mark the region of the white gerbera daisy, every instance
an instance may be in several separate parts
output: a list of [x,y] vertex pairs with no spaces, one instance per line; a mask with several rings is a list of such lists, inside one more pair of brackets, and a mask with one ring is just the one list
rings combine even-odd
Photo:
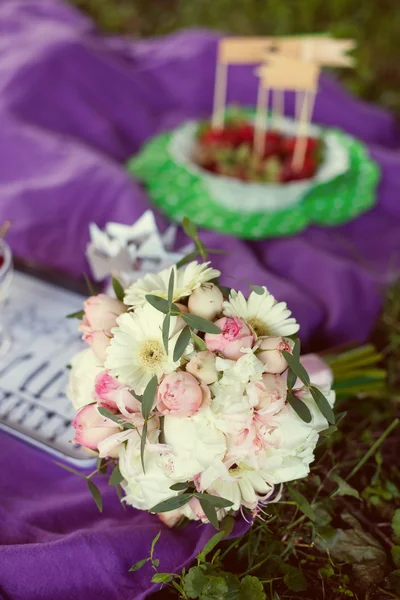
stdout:
[[[170,336],[167,355],[164,347],[162,337],[162,326],[165,315],[149,305],[140,307],[133,313],[123,313],[117,320],[117,327],[112,330],[113,337],[107,350],[107,358],[105,364],[106,369],[123,383],[128,385],[138,394],[142,394],[151,378],[155,375],[159,378],[164,374],[170,373],[177,369],[180,363],[173,360],[173,351],[181,329],[186,324],[178,317],[171,317],[170,328]],[[190,344],[187,351],[191,351]]]
[[219,277],[220,271],[208,266],[210,262],[200,263],[194,261],[185,266],[177,270],[176,265],[154,274],[151,273],[133,283],[127,290],[125,294],[124,303],[133,308],[144,305],[147,303],[145,296],[149,294],[155,295],[166,299],[168,296],[168,287],[171,271],[174,270],[175,279],[173,297],[174,302],[181,298],[189,296],[194,289],[206,282]]
[[238,316],[245,320],[253,329],[258,336],[289,336],[294,334],[299,330],[299,326],[294,318],[290,318],[292,313],[287,308],[287,304],[283,302],[277,302],[264,286],[264,294],[258,294],[253,291],[246,300],[242,293],[232,290],[229,297],[229,301],[225,301],[223,305],[223,314],[226,316]]

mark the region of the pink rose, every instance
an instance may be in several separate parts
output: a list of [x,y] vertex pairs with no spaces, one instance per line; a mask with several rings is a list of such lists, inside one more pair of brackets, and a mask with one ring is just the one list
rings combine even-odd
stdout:
[[106,370],[97,375],[95,382],[95,393],[98,399],[98,404],[112,410],[118,409],[121,413],[128,415],[133,412],[141,412],[141,404],[129,391],[127,387],[121,385],[119,381],[110,375]]
[[100,415],[95,404],[87,405],[79,411],[72,423],[75,429],[75,436],[73,442],[93,450],[97,450],[100,442],[112,435],[120,431],[118,425],[113,421]]
[[209,351],[217,351],[227,359],[236,360],[243,356],[242,349],[252,348],[254,338],[247,324],[241,318],[235,317],[224,317],[214,322],[221,330],[221,334],[211,334],[207,333],[205,336],[205,342]]
[[158,388],[157,397],[157,408],[160,413],[164,415],[186,417],[190,416],[196,413],[204,401],[209,399],[210,393],[208,387],[200,383],[190,374],[183,371],[179,371],[170,374],[165,377]]
[[216,355],[209,351],[200,351],[186,364],[186,371],[207,385],[214,383],[217,379],[218,375],[216,368]]
[[282,353],[283,350],[291,353],[294,343],[291,339],[280,337],[271,337],[266,336],[258,338],[256,346],[261,351],[257,353],[257,358],[265,364],[265,372],[273,374],[280,374],[285,371],[288,365]]
[[90,297],[84,302],[84,317],[78,329],[83,333],[83,339],[92,346],[93,351],[100,362],[104,363],[106,358],[106,350],[112,337],[111,329],[116,326],[118,316],[127,310],[125,306],[121,301],[103,294]]

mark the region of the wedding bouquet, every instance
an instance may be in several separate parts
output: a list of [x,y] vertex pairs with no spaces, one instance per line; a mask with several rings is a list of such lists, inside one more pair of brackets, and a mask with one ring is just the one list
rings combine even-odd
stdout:
[[100,294],[85,301],[83,311],[74,315],[82,319],[79,328],[89,347],[74,357],[71,363],[69,397],[78,412],[74,421],[76,442],[89,449],[114,467],[111,477],[121,485],[125,495],[123,501],[136,508],[158,513],[169,526],[184,517],[217,525],[227,512],[247,510],[253,517],[276,493],[276,485],[307,476],[320,432],[334,422],[332,380],[329,368],[319,369],[318,357],[310,355],[307,362],[318,375],[310,377],[300,360],[299,326],[284,302],[277,302],[265,287],[253,286],[247,299],[241,292],[218,285],[219,272],[208,263],[194,261],[145,276],[125,289],[114,279],[115,298]]

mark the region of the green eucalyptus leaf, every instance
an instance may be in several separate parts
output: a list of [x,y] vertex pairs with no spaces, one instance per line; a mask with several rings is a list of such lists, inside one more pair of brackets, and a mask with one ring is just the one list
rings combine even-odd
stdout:
[[218,530],[219,528],[219,524],[217,515],[216,508],[202,497],[203,498],[199,498],[200,504],[206,516],[210,523],[214,528]]
[[333,473],[330,477],[331,480],[338,484],[338,488],[336,490],[331,496],[351,496],[360,500],[360,496],[358,491],[350,485],[336,473]]
[[83,275],[89,292],[91,296],[95,296],[96,294],[96,292],[87,274],[85,272]]
[[190,253],[189,253],[183,257],[176,263],[176,267],[179,268],[190,262],[192,262],[198,255],[199,254],[197,250]]
[[150,555],[151,559],[153,558],[155,547],[161,535],[161,531],[159,531],[153,539],[152,542],[151,546]]
[[99,511],[102,512],[103,510],[103,503],[100,490],[98,488],[90,479],[85,480],[87,481],[88,488],[97,506]]
[[187,324],[192,329],[196,329],[203,332],[207,333],[216,334],[221,333],[221,329],[213,323],[196,315],[188,313],[183,313],[182,317]]
[[123,301],[124,300],[125,292],[123,287],[119,280],[114,277],[112,277],[112,285],[117,299],[121,301]]
[[289,367],[287,377],[287,383],[288,389],[292,389],[294,386],[297,380],[297,377],[295,373]]
[[335,416],[331,407],[329,403],[321,391],[317,387],[311,386],[310,388],[310,392],[320,411],[330,424],[335,424]]
[[136,427],[131,423],[116,415],[110,410],[105,407],[98,407],[97,409],[100,414],[104,417],[116,423],[120,426],[126,429],[135,429]]
[[311,521],[315,521],[315,513],[313,508],[306,498],[295,488],[289,485],[288,490],[289,496],[294,500],[300,511],[308,517]]
[[169,339],[170,321],[171,317],[170,313],[169,313],[165,315],[162,328],[162,337],[165,350],[168,355],[168,345]]
[[197,234],[197,229],[195,225],[189,218],[185,216],[182,221],[182,225],[183,229],[187,236],[193,239],[197,239],[198,235]]
[[134,564],[129,570],[129,572],[134,572],[140,570],[149,560],[150,559],[146,558],[144,559],[143,559]]
[[191,334],[193,343],[196,349],[200,351],[205,351],[207,350],[207,346],[203,339],[201,338],[196,334],[192,331]]
[[191,331],[188,325],[186,325],[179,335],[179,336],[175,345],[173,356],[173,359],[176,363],[180,359],[187,347],[191,339]]
[[141,462],[143,470],[143,473],[145,473],[144,454],[145,447],[147,439],[147,429],[148,427],[147,420],[145,420],[142,431],[141,436],[141,443],[140,447],[141,457]]
[[178,482],[170,486],[169,490],[170,489],[174,491],[182,491],[188,489],[189,485],[189,483]]
[[289,389],[287,395],[287,400],[290,405],[297,414],[304,422],[309,423],[311,422],[312,418],[311,412],[305,403],[294,395]]
[[188,493],[184,493],[173,497],[167,500],[161,502],[156,505],[150,509],[150,512],[155,513],[168,512],[180,508],[186,504],[194,496]]
[[258,285],[254,285],[250,283],[249,285],[250,289],[258,295],[262,295],[266,292],[265,291],[263,287]]
[[168,300],[169,310],[172,304],[174,288],[175,278],[175,269],[171,268],[170,276],[168,286]]
[[86,476],[85,474],[78,471],[71,467],[61,463],[55,461],[55,464],[67,471],[72,473],[80,477],[86,478]]
[[142,414],[144,419],[148,419],[150,415],[153,405],[157,389],[158,380],[155,374],[150,380],[147,385],[143,394],[141,406]]
[[310,386],[310,379],[308,374],[304,367],[301,364],[299,358],[286,350],[282,350],[282,354],[288,364],[290,368],[295,374],[302,382],[306,386]]
[[81,310],[76,312],[68,314],[66,317],[68,319],[72,319],[76,318],[77,319],[82,320],[84,316],[84,310]]
[[111,475],[109,479],[109,485],[113,486],[114,487],[120,484],[124,479],[124,478],[121,473],[118,465],[116,465],[113,470]]
[[220,531],[214,535],[206,544],[202,550],[197,556],[197,559],[201,562],[205,562],[205,559],[208,553],[210,553],[225,536],[226,538],[225,531]]
[[170,309],[169,304],[167,300],[158,296],[149,294],[145,296],[146,300],[156,309],[161,312],[167,315]]
[[197,492],[193,495],[200,500],[204,500],[216,508],[228,508],[232,506],[233,506],[233,502],[224,498],[205,493],[197,493]]

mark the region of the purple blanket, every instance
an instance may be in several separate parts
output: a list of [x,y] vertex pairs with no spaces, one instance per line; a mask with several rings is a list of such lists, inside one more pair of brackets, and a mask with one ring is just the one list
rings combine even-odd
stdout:
[[[161,39],[135,42],[98,35],[91,22],[66,5],[50,0],[1,0],[0,15],[0,222],[10,218],[14,223],[8,238],[16,254],[78,276],[87,269],[84,254],[90,220],[102,225],[109,220],[131,223],[149,206],[145,193],[126,173],[122,162],[152,135],[190,118],[210,115],[215,64],[216,35],[202,31],[183,32]],[[311,228],[294,238],[249,243],[205,231],[205,244],[215,248],[230,248],[232,255],[218,257],[217,265],[225,271],[269,287],[276,297],[286,300],[300,322],[303,339],[325,344],[366,339],[380,308],[383,288],[395,274],[400,262],[400,135],[390,114],[352,98],[331,79],[323,77],[314,119],[321,123],[338,126],[366,141],[382,170],[378,207],[354,222],[336,229]],[[82,481],[58,468],[44,455],[1,433],[0,437],[0,598],[11,600],[65,600],[73,598],[92,600],[143,599],[149,592],[150,570],[129,574],[128,567],[147,554],[151,541],[161,526],[155,517],[129,510],[125,513],[113,497],[113,490],[105,490],[105,513],[101,519]],[[162,571],[181,569],[210,536],[210,527],[192,525],[184,533],[163,528],[158,548]],[[248,104],[254,103],[256,81],[250,69],[237,67],[230,72],[228,100]]]

